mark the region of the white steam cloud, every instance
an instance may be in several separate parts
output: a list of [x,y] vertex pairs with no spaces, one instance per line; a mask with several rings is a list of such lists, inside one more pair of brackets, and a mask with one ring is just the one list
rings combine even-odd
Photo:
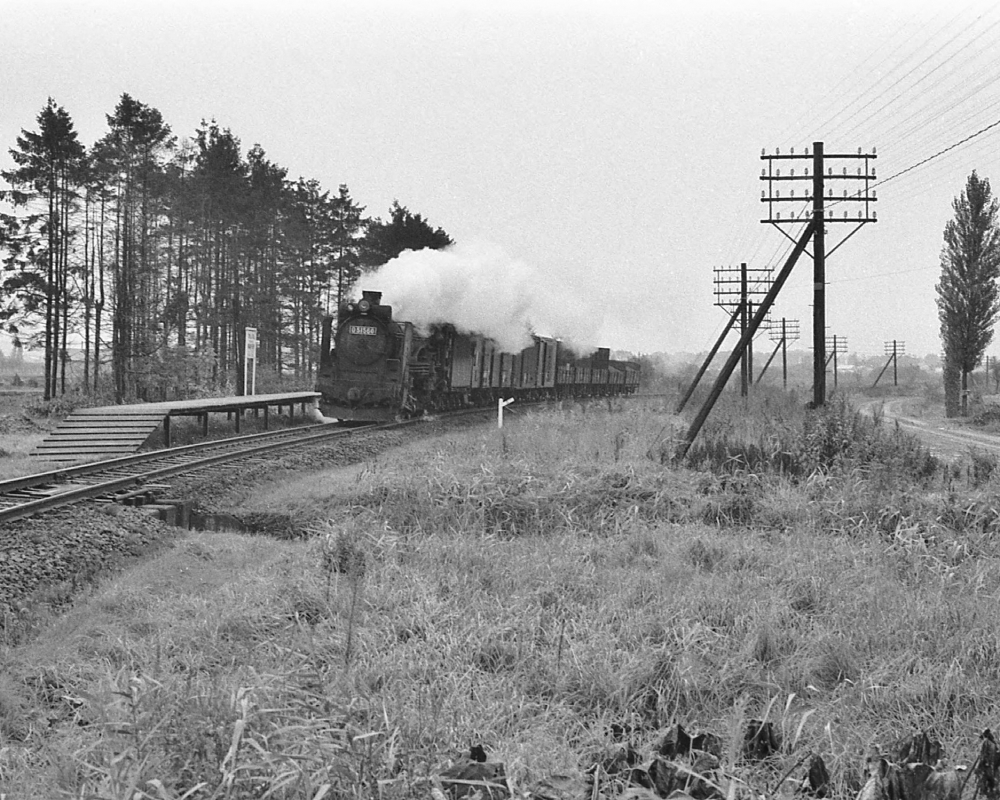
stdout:
[[433,323],[451,323],[461,331],[481,334],[493,339],[506,351],[513,352],[529,346],[531,333],[560,338],[582,353],[601,344],[595,341],[603,323],[603,313],[596,302],[586,302],[552,276],[508,256],[497,246],[486,244],[455,245],[443,250],[406,251],[359,281],[358,289],[383,292],[383,302],[393,306],[394,318],[411,322],[424,331]]

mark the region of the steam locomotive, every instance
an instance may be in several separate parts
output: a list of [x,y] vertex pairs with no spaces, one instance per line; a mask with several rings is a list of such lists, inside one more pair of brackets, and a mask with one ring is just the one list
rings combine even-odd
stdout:
[[365,291],[360,301],[344,304],[337,319],[328,316],[323,322],[320,364],[316,390],[321,393],[320,409],[325,416],[347,421],[382,421],[447,410],[495,403],[499,399],[543,400],[632,394],[638,389],[640,373],[638,363],[610,359],[609,349],[599,349],[587,358],[578,358],[555,338],[533,335],[531,345],[516,353],[504,352],[488,337],[462,332],[450,324],[436,324],[422,334],[412,323],[393,319],[391,306],[381,304],[381,292]]

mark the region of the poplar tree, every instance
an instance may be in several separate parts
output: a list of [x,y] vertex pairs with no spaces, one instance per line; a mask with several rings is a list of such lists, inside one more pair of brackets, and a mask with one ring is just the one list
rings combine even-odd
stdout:
[[1000,229],[997,218],[999,204],[992,194],[988,179],[981,179],[973,170],[961,195],[953,200],[954,218],[947,223],[944,230],[944,244],[941,254],[941,279],[937,285],[940,328],[945,360],[944,376],[946,399],[946,415],[967,414],[968,374],[979,364],[986,349],[993,337],[993,328],[1000,314],[1000,294],[997,283],[1000,272]]

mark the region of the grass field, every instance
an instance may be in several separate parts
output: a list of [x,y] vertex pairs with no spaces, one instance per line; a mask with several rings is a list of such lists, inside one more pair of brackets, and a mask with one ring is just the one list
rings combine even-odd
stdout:
[[[735,401],[712,419],[688,469],[671,463],[680,423],[661,407],[646,403],[532,414],[508,421],[507,428],[467,431],[413,444],[365,463],[256,488],[233,500],[242,510],[289,514],[304,522],[313,535],[293,542],[225,533],[191,533],[174,550],[95,589],[30,640],[0,644],[0,792],[6,800],[46,797],[157,798],[461,797],[455,774],[473,775],[472,796],[497,796],[464,761],[472,745],[485,749],[493,778],[518,795],[559,800],[665,797],[671,785],[653,775],[677,726],[719,737],[710,757],[680,765],[701,777],[686,790],[696,798],[792,795],[816,755],[830,772],[829,797],[854,797],[865,779],[866,757],[919,730],[941,741],[948,764],[973,764],[983,729],[997,726],[1000,638],[995,604],[1000,588],[1000,510],[992,477],[938,464],[906,437],[841,405],[807,419],[799,405],[764,396],[749,408]],[[746,729],[769,730],[766,753],[744,746]]]

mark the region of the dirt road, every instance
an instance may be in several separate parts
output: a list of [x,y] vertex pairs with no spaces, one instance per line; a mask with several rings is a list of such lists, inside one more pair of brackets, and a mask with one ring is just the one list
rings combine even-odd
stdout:
[[973,430],[945,418],[940,410],[925,408],[923,400],[912,398],[890,398],[882,400],[865,400],[857,406],[864,414],[875,414],[881,406],[885,421],[895,421],[902,428],[916,435],[937,457],[952,460],[969,456],[972,450],[986,451],[1000,456],[1000,439],[997,435]]

